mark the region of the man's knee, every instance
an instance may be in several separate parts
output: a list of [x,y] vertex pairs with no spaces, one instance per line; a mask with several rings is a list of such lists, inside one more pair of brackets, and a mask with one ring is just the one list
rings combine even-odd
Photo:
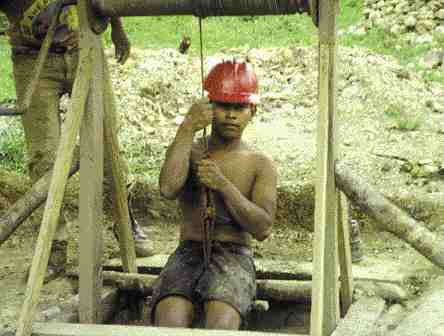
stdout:
[[177,296],[173,295],[167,297],[163,299],[156,305],[155,310],[155,325],[162,327],[190,327],[193,321],[194,317],[194,307],[192,302],[181,296]]
[[217,329],[236,330],[240,328],[241,322],[241,317],[238,311],[228,304],[224,302],[216,300],[210,300],[205,305],[205,328],[210,329]]

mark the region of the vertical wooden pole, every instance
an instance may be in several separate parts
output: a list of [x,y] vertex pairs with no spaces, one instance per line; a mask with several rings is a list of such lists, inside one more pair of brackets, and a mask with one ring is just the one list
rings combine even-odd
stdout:
[[113,193],[115,219],[117,222],[119,230],[119,242],[123,268],[125,272],[137,273],[136,257],[135,252],[134,238],[132,232],[128,208],[126,186],[126,182],[122,170],[120,158],[120,150],[119,141],[117,135],[117,113],[110,74],[105,61],[104,66],[104,122],[105,148],[107,156],[111,161],[112,176],[114,187],[114,195]]
[[337,194],[335,182],[334,165],[336,157],[335,140],[336,84],[336,17],[339,0],[325,0],[319,2],[319,106],[317,138],[317,175],[315,205],[315,231],[313,252],[314,256],[314,261],[311,321],[311,336],[326,336],[331,334],[336,327],[339,317],[338,263],[337,246]]
[[353,296],[352,260],[351,257],[350,234],[349,217],[349,204],[347,198],[344,193],[338,191],[338,246],[340,270],[340,287],[341,309],[341,315],[344,317],[352,302]]
[[48,263],[49,256],[59,217],[65,188],[68,177],[69,170],[71,166],[76,140],[79,133],[80,124],[84,114],[85,104],[89,89],[89,82],[91,75],[91,70],[89,61],[90,51],[89,47],[81,50],[79,57],[79,62],[73,90],[73,96],[66,122],[66,131],[62,134],[58,148],[55,162],[53,170],[53,174],[39,234],[26,289],[24,305],[17,326],[16,336],[29,336],[31,332],[32,321],[38,301]]
[[102,279],[102,261],[103,193],[103,118],[104,112],[103,103],[103,64],[104,60],[102,46],[101,37],[91,31],[87,14],[87,4],[85,0],[81,0],[78,4],[79,20],[81,28],[80,48],[91,46],[91,54],[92,76],[90,84],[90,92],[87,103],[87,109],[83,120],[80,137],[80,186],[79,209],[80,228],[79,237],[79,263],[80,267],[79,286],[80,303],[79,308],[79,319],[81,323],[102,323],[101,299]]

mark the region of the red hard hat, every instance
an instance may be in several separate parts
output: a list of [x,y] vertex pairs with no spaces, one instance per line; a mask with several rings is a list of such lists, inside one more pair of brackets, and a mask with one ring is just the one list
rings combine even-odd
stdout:
[[241,63],[227,61],[218,64],[211,70],[204,82],[204,88],[208,93],[208,97],[210,101],[234,103],[243,103],[256,105],[258,102],[257,88],[258,89],[257,79],[251,65],[243,62]]

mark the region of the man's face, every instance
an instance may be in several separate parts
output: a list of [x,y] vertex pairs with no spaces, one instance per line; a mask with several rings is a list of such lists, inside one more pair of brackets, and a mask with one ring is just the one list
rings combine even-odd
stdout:
[[228,140],[232,139],[241,138],[243,131],[251,119],[252,115],[250,104],[232,103],[213,102],[214,119],[213,123],[213,127],[218,135]]

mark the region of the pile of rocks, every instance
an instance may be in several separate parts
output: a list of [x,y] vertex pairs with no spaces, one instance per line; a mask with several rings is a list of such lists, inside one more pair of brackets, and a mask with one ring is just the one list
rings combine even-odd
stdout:
[[376,26],[381,27],[395,34],[400,34],[406,32],[415,32],[421,35],[428,34],[439,33],[444,34],[444,0],[364,0],[364,15],[368,29]]

